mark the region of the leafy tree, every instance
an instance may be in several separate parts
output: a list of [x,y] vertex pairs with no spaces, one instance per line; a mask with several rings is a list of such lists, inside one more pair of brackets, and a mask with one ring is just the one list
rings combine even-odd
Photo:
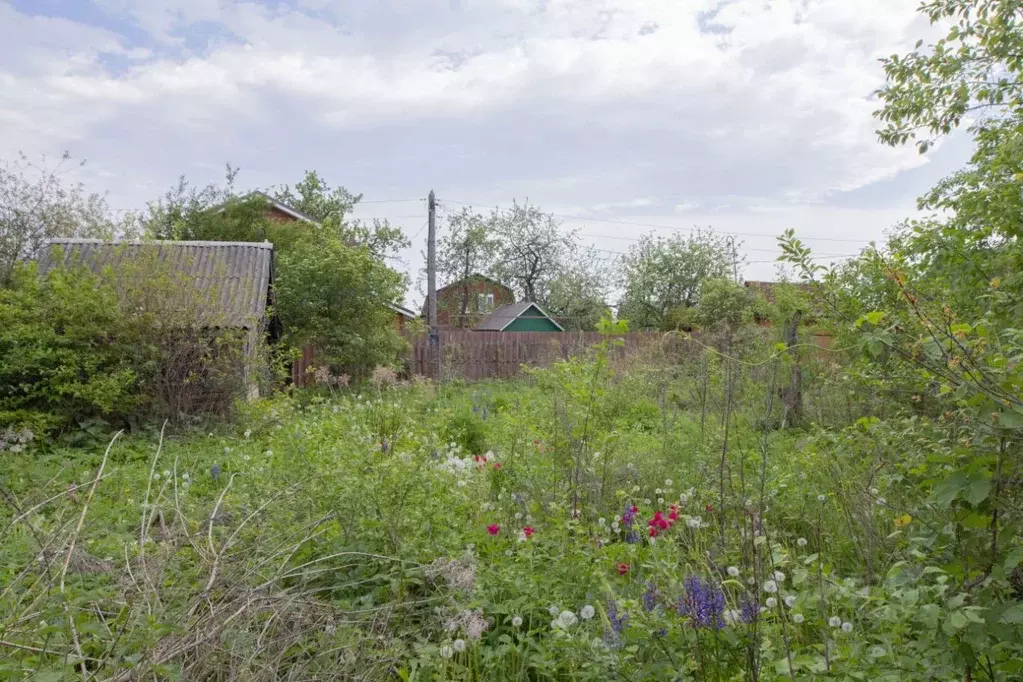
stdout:
[[677,328],[691,321],[691,316],[682,311],[696,307],[699,301],[701,286],[705,279],[730,276],[736,261],[734,248],[726,238],[713,233],[697,231],[685,237],[676,233],[667,238],[644,236],[629,252],[624,259],[623,294],[618,315],[629,320],[634,328],[657,329]]
[[498,279],[513,286],[523,301],[542,302],[548,297],[553,281],[563,269],[567,259],[575,248],[575,235],[563,233],[560,224],[553,215],[545,214],[537,207],[528,203],[520,204],[516,200],[510,210],[496,214],[491,221],[495,236],[500,240],[496,262],[493,269]]
[[447,222],[448,230],[441,238],[438,245],[437,270],[443,280],[448,283],[461,282],[461,287],[458,311],[452,315],[458,320],[457,326],[472,326],[469,314],[472,283],[471,278],[478,273],[487,273],[493,265],[494,259],[501,244],[494,235],[493,223],[497,220],[496,213],[488,219],[468,207],[464,207],[459,213],[450,217]]
[[594,331],[597,325],[606,313],[608,308],[606,299],[608,286],[613,280],[612,274],[606,271],[608,262],[589,249],[583,249],[571,255],[550,283],[545,299],[540,302],[548,313],[553,317],[568,331]]
[[0,164],[0,286],[9,284],[16,261],[36,258],[49,239],[61,237],[89,237],[112,236],[117,230],[104,199],[98,195],[86,193],[81,184],[66,184],[64,176],[71,156],[66,152],[52,169],[35,166],[23,154],[18,161]]
[[386,306],[389,302],[401,299],[406,281],[402,275],[386,267],[365,247],[351,247],[335,239],[321,242],[304,241],[281,253],[278,260],[281,274],[276,290],[277,301],[285,328],[286,340],[297,346],[311,344],[354,377],[365,378],[378,365],[392,365],[404,342],[393,330],[393,312]]

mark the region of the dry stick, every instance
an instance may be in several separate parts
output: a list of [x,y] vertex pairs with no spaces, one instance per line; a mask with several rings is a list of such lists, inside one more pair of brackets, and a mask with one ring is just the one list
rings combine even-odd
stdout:
[[233,483],[235,474],[232,474],[226,486],[222,491],[212,512],[209,519],[207,537],[209,550],[214,558],[209,579],[203,591],[204,593],[208,593],[216,579],[219,566],[220,556],[217,552],[213,540],[213,527],[215,519],[225,496]]
[[[162,450],[165,429],[168,422],[165,420],[161,428],[160,437],[157,450],[152,461],[147,483],[147,488],[144,502],[142,508],[142,516],[140,530],[139,553],[139,560],[144,586],[151,588],[159,606],[160,601],[158,592],[149,578],[145,560],[146,535],[150,521],[146,519],[152,487],[153,478],[158,460]],[[147,597],[146,603],[150,616],[152,613],[152,607]]]
[[93,481],[70,541],[65,559],[60,573],[59,588],[60,593],[64,598],[65,603],[64,607],[66,612],[75,648],[79,658],[79,664],[81,673],[84,679],[88,677],[87,670],[85,664],[86,658],[82,649],[74,619],[65,590],[65,578],[75,546],[96,488],[105,468],[111,450],[118,437],[123,433],[123,429],[116,433],[108,445],[96,477]]
[[[9,531],[14,525],[26,518],[34,512],[52,502],[62,497],[75,492],[82,486],[78,485],[72,485],[65,490],[49,498],[18,514],[9,524],[5,532]],[[109,474],[98,479],[102,480],[113,474]],[[0,491],[4,490],[0,487]]]
[[[827,618],[823,572],[822,552],[823,552],[821,527],[822,525],[822,513],[824,501],[821,501],[818,506],[818,513],[816,531],[816,541],[818,553],[817,562],[817,568],[820,597],[820,609],[822,621],[826,622]],[[823,640],[824,646],[824,655],[826,666],[826,671],[830,673],[830,656],[827,633],[826,629]]]

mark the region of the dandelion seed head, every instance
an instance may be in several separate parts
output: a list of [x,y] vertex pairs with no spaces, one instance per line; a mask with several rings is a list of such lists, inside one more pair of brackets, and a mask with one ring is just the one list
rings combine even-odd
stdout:
[[738,567],[734,566],[730,566],[726,569],[729,576],[734,578],[739,576],[740,572]]
[[784,598],[784,602],[786,607],[791,608],[796,604],[797,599],[795,595],[789,595]]
[[580,617],[585,620],[591,619],[595,614],[595,608],[591,605],[585,605],[580,611]]
[[776,608],[778,603],[776,598],[772,597],[768,597],[765,602],[765,606],[770,609]]
[[801,537],[799,538],[798,538],[796,542],[797,546],[801,547],[805,547],[807,545],[807,541],[805,538]]
[[768,580],[764,582],[763,588],[764,592],[771,594],[776,593],[778,589],[777,583],[773,580]]
[[848,622],[843,622],[840,628],[844,631],[842,632],[848,633],[852,632],[853,628],[853,627],[852,623]]
[[803,614],[799,613],[795,613],[792,617],[793,622],[798,623],[796,624],[801,624],[804,622],[805,618]]
[[519,616],[515,616],[512,620],[512,625],[516,628],[520,627],[523,623],[523,619]]
[[466,642],[462,639],[456,639],[453,643],[453,647],[455,651],[460,653],[465,651],[466,647]]
[[828,622],[830,627],[840,627],[842,624],[842,619],[836,616],[832,616]]

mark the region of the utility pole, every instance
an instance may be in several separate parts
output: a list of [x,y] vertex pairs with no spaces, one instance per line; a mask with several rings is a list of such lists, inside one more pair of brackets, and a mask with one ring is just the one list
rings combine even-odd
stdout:
[[436,207],[435,192],[431,190],[428,197],[428,233],[427,266],[428,291],[427,296],[427,321],[429,328],[429,344],[436,363],[436,373],[435,378],[439,380],[441,376],[442,359],[439,334],[437,323],[436,268]]
[[733,269],[733,281],[738,284],[739,283],[738,274],[738,266],[737,251],[734,237],[729,237],[728,241],[730,245],[732,253]]

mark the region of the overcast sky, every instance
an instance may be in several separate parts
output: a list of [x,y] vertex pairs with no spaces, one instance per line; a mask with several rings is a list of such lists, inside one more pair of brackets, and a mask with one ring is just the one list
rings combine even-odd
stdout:
[[226,162],[239,166],[241,188],[296,182],[307,168],[366,197],[357,216],[389,218],[415,240],[402,265],[417,277],[425,241],[426,195],[432,187],[445,210],[457,210],[464,201],[484,208],[526,199],[559,216],[611,260],[644,232],[700,227],[741,234],[748,280],[774,278],[775,235],[790,226],[820,254],[851,255],[913,211],[915,196],[965,161],[968,143],[957,137],[924,158],[911,148],[891,149],[876,142],[873,92],[884,80],[878,57],[908,49],[932,30],[916,12],[916,0],[269,0],[0,0],[0,156],[71,153],[88,164],[74,175],[117,209],[138,208],[165,191],[182,173],[198,184],[221,180]]

